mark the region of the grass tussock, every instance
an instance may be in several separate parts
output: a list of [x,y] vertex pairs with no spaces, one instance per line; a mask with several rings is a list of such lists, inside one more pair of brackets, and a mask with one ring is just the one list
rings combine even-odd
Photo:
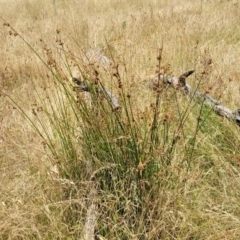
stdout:
[[[1,26],[0,33],[2,41],[1,50],[0,133],[0,239],[236,239],[240,239],[239,184],[240,172],[239,126],[216,115],[212,109],[184,95],[176,89],[164,86],[153,92],[147,87],[150,76],[181,74],[189,69],[195,69],[196,74],[188,79],[191,86],[203,92],[207,92],[233,110],[239,107],[238,64],[240,60],[238,53],[240,33],[239,26],[239,5],[237,1],[184,1],[180,3],[173,1],[84,1],[40,1],[1,1],[0,6]],[[94,52],[102,51],[111,61],[106,65],[91,60],[87,53],[90,48]],[[71,77],[78,77],[85,80],[90,93],[77,92]],[[105,91],[106,86],[116,97],[122,108],[115,109]]]

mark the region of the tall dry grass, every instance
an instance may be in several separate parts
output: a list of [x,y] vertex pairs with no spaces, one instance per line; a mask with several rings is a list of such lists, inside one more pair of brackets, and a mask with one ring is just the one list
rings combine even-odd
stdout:
[[[132,112],[137,120],[134,126],[136,133],[140,137],[151,123],[155,95],[145,87],[145,80],[156,73],[158,51],[163,45],[162,64],[169,73],[178,75],[190,69],[196,69],[196,76],[189,79],[191,85],[196,86],[201,82],[199,88],[219,99],[232,109],[239,108],[239,56],[238,52],[240,41],[239,16],[240,6],[238,1],[147,1],[138,0],[124,1],[34,1],[4,1],[0,0],[0,14],[2,21],[0,30],[1,44],[0,138],[0,201],[0,239],[83,239],[87,213],[93,197],[97,208],[96,236],[100,239],[239,239],[240,231],[239,224],[239,131],[238,127],[197,106],[193,107],[183,96],[171,90],[163,92],[161,100],[161,117],[166,115],[170,125],[162,125],[161,133],[168,147],[167,135],[170,139],[178,125],[178,116],[186,117],[179,141],[171,154],[171,162],[167,165],[164,149],[158,148],[152,156],[161,156],[163,168],[155,173],[153,180],[142,188],[133,182],[136,171],[142,171],[141,165],[137,161],[125,166],[126,176],[115,167],[116,162],[106,161],[104,167],[99,161],[100,155],[94,154],[88,157],[96,161],[94,166],[88,165],[83,147],[78,143],[82,143],[82,130],[79,125],[82,121],[74,111],[74,95],[71,91],[71,84],[68,80],[74,68],[80,68],[85,75],[94,78],[94,72],[92,68],[85,67],[82,61],[86,49],[103,49],[106,55],[119,65],[121,77],[126,95],[131,92],[131,105],[126,105],[125,110],[132,105]],[[112,186],[102,180],[100,190],[92,182],[91,174],[101,179],[105,177],[112,181]],[[100,72],[101,81],[107,85],[111,85],[111,71]],[[199,128],[197,119],[201,112],[201,119],[206,118]],[[102,138],[91,131],[85,136]],[[120,97],[119,89],[115,86],[112,90]],[[95,186],[100,192],[88,192]],[[109,132],[105,139],[114,140]],[[140,147],[144,139],[139,138],[137,143]],[[126,178],[121,182],[118,176]],[[112,123],[113,119],[103,119]],[[136,194],[140,188],[142,195]],[[142,156],[148,156],[143,150]]]

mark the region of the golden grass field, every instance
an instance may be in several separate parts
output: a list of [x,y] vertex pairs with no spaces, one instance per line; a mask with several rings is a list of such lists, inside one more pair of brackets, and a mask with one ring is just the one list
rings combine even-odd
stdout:
[[[0,36],[1,41],[0,56],[0,218],[0,239],[83,239],[83,230],[84,222],[70,223],[63,221],[64,212],[73,201],[81,202],[81,199],[66,199],[62,197],[64,190],[69,187],[71,179],[63,179],[59,174],[53,158],[47,149],[44,141],[19,111],[18,106],[38,125],[41,114],[40,99],[48,101],[54,100],[57,93],[56,86],[48,69],[41,61],[40,57],[45,61],[56,61],[61,69],[61,73],[68,79],[70,74],[64,58],[68,58],[70,69],[82,56],[83,52],[89,49],[102,49],[108,57],[126,68],[125,79],[131,79],[131,84],[125,83],[132,92],[136,108],[145,109],[152,100],[152,93],[140,85],[150,76],[155,74],[159,48],[163,48],[162,65],[169,67],[171,74],[178,75],[195,68],[195,76],[188,78],[189,85],[196,87],[198,76],[205,75],[199,88],[222,101],[225,105],[234,110],[240,108],[240,2],[236,0],[197,0],[193,1],[159,0],[83,0],[75,1],[60,0],[50,1],[24,0],[14,1],[0,0],[0,15],[1,19]],[[236,239],[240,239],[240,131],[236,125],[217,117],[222,124],[224,133],[228,134],[228,140],[212,141],[213,136],[218,135],[219,129],[209,135],[205,132],[200,134],[198,141],[200,152],[196,163],[204,160],[204,153],[209,151],[209,158],[213,164],[206,170],[202,170],[200,162],[190,170],[180,169],[173,164],[172,169],[180,179],[181,191],[166,193],[166,201],[160,210],[162,218],[153,214],[148,235],[139,235],[142,229],[134,230],[118,222],[110,228],[126,229],[128,236],[121,238],[117,234],[101,236],[95,239]],[[190,115],[188,128],[194,128],[194,115]],[[180,149],[174,160],[182,156]],[[162,235],[157,235],[158,228],[162,228]],[[56,142],[56,151],[62,147]],[[173,204],[169,199],[177,199]],[[98,221],[109,221],[101,218]],[[44,125],[47,129],[50,124]]]

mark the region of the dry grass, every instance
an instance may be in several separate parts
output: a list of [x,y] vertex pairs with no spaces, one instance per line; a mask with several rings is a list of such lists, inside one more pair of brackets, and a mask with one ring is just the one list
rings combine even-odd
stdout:
[[[56,167],[59,160],[46,147],[46,143],[22,115],[10,99],[16,102],[35,124],[50,134],[49,138],[53,142],[56,152],[64,157],[64,152],[48,118],[44,114],[45,108],[64,109],[65,94],[62,103],[59,99],[56,80],[34,51],[51,67],[55,60],[62,79],[67,79],[70,75],[65,57],[72,68],[82,64],[81,60],[84,51],[90,48],[103,49],[106,55],[119,64],[126,91],[131,91],[131,96],[136,107],[133,111],[137,119],[142,114],[151,114],[150,103],[154,103],[154,94],[144,87],[144,81],[156,71],[158,49],[163,46],[163,65],[167,67],[170,63],[170,73],[179,74],[191,69],[196,69],[196,76],[189,79],[191,85],[195,86],[202,77],[200,89],[210,91],[211,95],[221,99],[230,109],[237,109],[240,105],[239,95],[240,89],[239,78],[240,18],[240,2],[236,0],[228,1],[158,1],[154,0],[70,1],[8,1],[0,0],[0,15],[3,19],[0,29],[1,47],[0,88],[0,239],[83,239],[86,211],[89,203],[87,199],[89,184],[81,175],[81,181],[76,182],[67,176],[63,176]],[[128,212],[121,215],[114,214],[118,209],[116,205],[124,196],[124,186],[118,185],[113,187],[116,195],[100,192],[97,201],[100,206],[98,224],[99,233],[107,239],[240,239],[240,214],[239,209],[240,191],[240,170],[239,129],[233,124],[212,115],[197,135],[193,162],[181,162],[186,156],[185,150],[191,142],[196,127],[198,110],[192,110],[188,116],[188,121],[184,129],[185,133],[174,153],[171,164],[167,168],[168,174],[162,170],[158,172],[161,187],[155,190],[153,199],[152,192],[145,195],[147,211],[135,217],[134,212],[135,206],[130,202],[126,201]],[[170,91],[162,102],[163,110],[174,117],[178,108],[174,104],[173,95]],[[73,146],[79,159],[85,159],[77,140]],[[76,223],[69,217],[72,208],[77,208],[79,216]],[[184,110],[188,104],[179,93],[180,111]],[[70,125],[78,127],[78,121],[69,115]],[[109,79],[109,72],[102,71],[101,76]],[[19,33],[33,49],[28,46],[15,32]],[[168,109],[167,100],[172,108]],[[66,88],[71,85],[66,81]],[[117,88],[113,90],[118,94]]]

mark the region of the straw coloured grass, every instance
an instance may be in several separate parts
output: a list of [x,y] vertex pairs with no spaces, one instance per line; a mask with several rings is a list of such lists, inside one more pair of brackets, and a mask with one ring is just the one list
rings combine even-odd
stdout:
[[[195,69],[195,73],[186,80],[192,87],[219,100],[232,110],[238,109],[240,105],[239,97],[240,86],[238,82],[240,57],[238,53],[240,42],[240,6],[238,1],[144,1],[140,0],[86,1],[8,1],[0,0],[1,29],[0,106],[0,239],[163,239],[240,239],[240,233],[240,168],[239,127],[235,123],[216,115],[211,108],[171,87],[161,86],[154,92],[148,86],[148,80],[161,74],[181,76],[186,71]],[[90,48],[93,53],[100,52],[110,60],[107,64],[91,60],[87,53]],[[85,81],[90,93],[78,92],[72,76]],[[122,107],[116,109],[105,92],[106,87],[118,100]]]

